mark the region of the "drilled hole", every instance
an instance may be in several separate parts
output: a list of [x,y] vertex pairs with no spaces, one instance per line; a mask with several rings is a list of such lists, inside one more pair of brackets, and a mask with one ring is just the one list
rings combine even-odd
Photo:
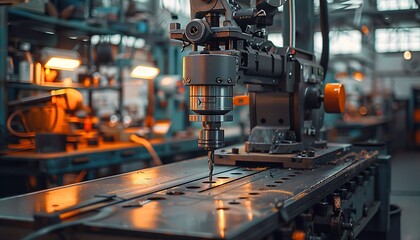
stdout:
[[245,196],[241,196],[237,199],[249,199],[249,197]]
[[232,201],[228,203],[232,205],[237,205],[241,203],[236,201]]
[[266,184],[267,187],[278,187],[276,185],[272,184]]
[[201,187],[199,186],[186,186],[187,189],[198,189]]
[[287,176],[291,177],[295,177],[297,175],[295,174],[291,174]]
[[238,172],[234,172],[229,174],[236,175],[241,175],[243,173]]
[[291,179],[287,177],[284,177],[280,179],[285,180],[286,180],[286,181]]
[[230,177],[223,176],[221,176],[216,178],[220,179],[228,179]]
[[217,210],[228,210],[231,208],[227,207],[221,207],[217,208]]
[[278,123],[281,124],[285,123],[284,122],[284,119],[280,119],[282,118],[278,119]]
[[264,118],[263,118],[260,120],[262,124],[265,124],[266,123],[266,119]]
[[152,197],[148,198],[148,200],[155,201],[167,200],[165,199],[167,198],[161,197]]
[[205,181],[202,183],[208,184],[217,183],[214,181]]
[[185,193],[184,192],[176,191],[170,191],[165,194],[170,195],[176,195],[176,196],[180,195],[184,195]]
[[251,195],[259,195],[259,193],[257,192],[251,192],[247,194]]
[[274,181],[274,183],[279,183],[277,184],[285,183],[283,181],[279,180],[278,181]]

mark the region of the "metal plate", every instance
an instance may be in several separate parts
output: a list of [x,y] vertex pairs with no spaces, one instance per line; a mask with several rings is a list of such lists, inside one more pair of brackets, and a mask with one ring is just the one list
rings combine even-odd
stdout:
[[[98,194],[114,194],[118,196],[119,203],[111,205],[112,213],[103,219],[85,223],[78,231],[67,231],[71,236],[78,239],[108,236],[120,237],[165,238],[246,239],[262,238],[288,220],[308,208],[360,172],[374,160],[375,156],[366,155],[359,159],[344,158],[331,164],[311,170],[303,170],[268,168],[245,168],[222,166],[215,166],[214,184],[206,183],[208,172],[206,159],[192,160],[103,179],[61,188],[0,200],[0,223],[7,223],[11,228],[24,227],[33,221],[32,214],[37,213],[50,213],[94,198]],[[0,238],[5,237],[0,230]]]
[[245,147],[242,145],[234,146],[233,148],[238,148],[239,152],[238,154],[234,154],[232,148],[219,149],[215,151],[215,162],[216,164],[233,166],[238,165],[256,164],[260,163],[260,165],[269,164],[284,168],[307,169],[311,169],[317,166],[328,163],[331,159],[338,158],[347,154],[350,150],[351,144],[341,144],[329,143],[327,148],[323,149],[316,149],[314,157],[301,156],[296,153],[286,154],[282,154],[250,153],[246,152]]

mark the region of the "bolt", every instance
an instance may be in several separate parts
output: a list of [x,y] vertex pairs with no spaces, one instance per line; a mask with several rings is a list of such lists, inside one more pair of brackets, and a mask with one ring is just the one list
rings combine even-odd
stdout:
[[191,78],[189,77],[187,77],[186,81],[187,83],[191,83]]
[[218,83],[218,84],[222,83],[222,78],[218,77],[216,79],[216,83]]
[[239,149],[237,148],[232,148],[232,154],[239,154]]
[[352,229],[353,231],[353,224],[349,222],[350,223],[345,223],[343,222],[341,226],[342,228],[342,229],[351,231]]
[[232,79],[230,78],[227,79],[228,84],[231,84],[232,83]]
[[193,35],[197,35],[199,31],[197,27],[196,26],[192,26],[190,30],[190,34]]
[[340,208],[341,210],[341,197],[339,193],[333,193],[333,206],[335,211],[339,210]]
[[364,205],[363,210],[363,216],[366,216],[364,217],[368,216],[369,209],[368,208],[366,205]]
[[350,182],[346,183],[346,188],[351,191],[354,191],[356,186],[356,182],[354,181],[348,181]]
[[307,152],[307,156],[310,157],[315,157],[315,151],[313,150],[308,150]]
[[332,212],[332,206],[330,205],[326,202],[320,202],[314,206],[314,211],[316,215],[323,217],[329,216]]
[[376,167],[374,166],[370,166],[369,168],[371,172],[372,175],[375,175],[376,173]]

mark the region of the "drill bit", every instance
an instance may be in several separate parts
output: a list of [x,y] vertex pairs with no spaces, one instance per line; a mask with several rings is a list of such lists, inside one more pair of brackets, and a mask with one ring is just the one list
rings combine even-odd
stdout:
[[208,153],[208,159],[209,175],[209,181],[211,184],[213,175],[214,157],[214,150],[209,150]]

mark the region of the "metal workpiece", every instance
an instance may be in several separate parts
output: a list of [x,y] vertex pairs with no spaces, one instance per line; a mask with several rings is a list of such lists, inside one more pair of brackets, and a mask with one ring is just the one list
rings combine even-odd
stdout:
[[[77,227],[63,228],[45,237],[55,238],[60,231],[70,239],[131,239],[136,236],[145,239],[263,239],[267,237],[274,237],[276,232],[293,225],[292,232],[300,229],[298,217],[305,212],[317,214],[321,211],[310,211],[317,203],[329,198],[334,192],[371,165],[375,163],[377,154],[373,153],[355,153],[333,163],[310,170],[303,170],[272,168],[254,168],[219,166],[214,169],[212,181],[208,180],[208,163],[207,158],[185,161],[78,184],[0,200],[0,239],[19,239],[35,230],[35,225],[42,228],[49,225],[48,221],[34,222],[34,214],[38,220],[51,218],[58,212],[66,224],[76,221],[80,221]],[[358,210],[363,204],[367,208],[366,215],[351,215],[356,226],[362,218],[371,218],[377,209],[371,199],[360,201],[361,206],[352,204],[353,198],[363,198],[363,192],[371,190],[375,181],[372,177],[354,190],[348,200],[341,199],[341,208],[344,214],[350,213],[347,209],[352,206]],[[318,215],[311,215],[317,222],[316,232],[308,232],[308,237],[343,235],[350,232],[342,227],[348,227],[348,215],[343,216],[341,228],[331,228],[323,217],[332,218],[337,213],[333,211]],[[94,220],[88,220],[98,214],[102,214],[101,218]],[[65,218],[66,214],[74,217]],[[290,234],[286,239],[293,238]]]
[[239,66],[238,65],[237,57],[229,55],[219,54],[198,54],[194,53],[196,54],[189,55],[183,58],[183,78],[185,86],[192,85],[216,85],[220,86],[224,85],[228,85],[232,86],[236,84],[236,79],[238,71]]

